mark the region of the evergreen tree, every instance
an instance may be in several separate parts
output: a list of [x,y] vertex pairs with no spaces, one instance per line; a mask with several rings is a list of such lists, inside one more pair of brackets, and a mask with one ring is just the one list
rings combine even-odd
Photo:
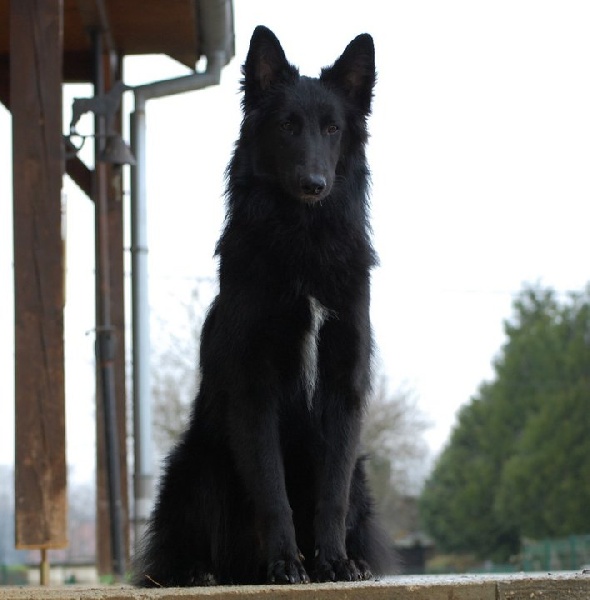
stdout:
[[590,449],[590,296],[588,290],[584,294],[572,295],[567,303],[553,315],[550,338],[552,343],[551,362],[546,360],[530,393],[535,398],[536,409],[528,419],[511,457],[506,461],[498,488],[496,510],[500,517],[515,524],[523,536],[537,538],[590,532]]
[[505,324],[506,342],[495,364],[495,379],[482,385],[477,395],[460,412],[458,422],[425,487],[421,500],[422,513],[426,526],[444,551],[473,553],[481,557],[504,560],[517,551],[522,536],[537,537],[590,532],[590,514],[584,507],[590,505],[590,346],[590,292],[571,296],[565,304],[560,304],[552,290],[526,287],[515,301],[513,318]]

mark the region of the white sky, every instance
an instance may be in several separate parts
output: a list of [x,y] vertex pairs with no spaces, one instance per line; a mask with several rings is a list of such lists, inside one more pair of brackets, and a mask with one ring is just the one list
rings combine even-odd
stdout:
[[[589,280],[590,158],[590,5],[587,1],[499,0],[414,0],[386,2],[235,0],[236,55],[216,88],[148,102],[148,190],[152,337],[157,344],[171,331],[182,334],[182,313],[195,279],[216,276],[212,255],[223,217],[223,175],[240,123],[238,80],[252,30],[258,23],[270,26],[282,42],[288,58],[306,74],[316,75],[321,67],[332,63],[356,34],[367,31],[375,38],[378,74],[368,153],[373,175],[372,209],[375,245],[382,263],[373,275],[373,325],[380,356],[392,390],[403,384],[412,389],[433,425],[426,438],[436,454],[448,437],[457,409],[476,392],[479,384],[492,376],[492,362],[503,342],[502,321],[510,316],[512,299],[523,283],[538,281],[562,291],[581,289]],[[93,466],[93,342],[93,206],[66,177],[64,189],[68,205],[68,278],[66,320],[66,367],[68,458],[75,478],[90,479]],[[7,111],[0,109],[0,280],[2,292],[0,320],[0,464],[13,461],[13,375],[12,222],[10,168],[10,120]],[[159,56],[126,61],[126,82],[132,85],[184,74],[186,70]],[[77,90],[76,95],[90,95],[89,89]],[[129,94],[125,98],[127,109],[133,103]]]

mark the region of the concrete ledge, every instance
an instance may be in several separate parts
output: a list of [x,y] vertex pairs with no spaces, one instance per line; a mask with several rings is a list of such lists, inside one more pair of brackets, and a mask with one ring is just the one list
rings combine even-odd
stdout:
[[127,586],[109,586],[91,587],[71,586],[49,587],[0,587],[0,600],[162,600],[189,599],[272,600],[277,599],[290,600],[487,600],[590,600],[590,574],[569,572],[554,574],[475,575],[439,576],[404,576],[388,578],[379,581],[347,584],[316,584],[293,586],[223,586],[208,588],[137,589]]

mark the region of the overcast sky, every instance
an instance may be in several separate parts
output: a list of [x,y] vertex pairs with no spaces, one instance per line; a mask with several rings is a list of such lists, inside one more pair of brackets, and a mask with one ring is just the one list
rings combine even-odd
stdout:
[[[503,320],[511,315],[511,302],[524,282],[539,282],[563,292],[580,289],[589,281],[590,159],[590,3],[583,1],[502,0],[486,1],[287,1],[235,0],[236,58],[224,71],[220,87],[147,103],[148,143],[147,151],[152,332],[156,346],[165,342],[169,332],[183,333],[182,314],[196,280],[216,277],[213,250],[223,218],[223,175],[240,123],[238,80],[252,30],[258,23],[270,26],[281,40],[288,58],[310,76],[334,61],[357,33],[370,32],[375,39],[378,74],[368,156],[373,173],[372,202],[374,241],[382,263],[373,276],[372,314],[378,353],[392,392],[402,385],[415,392],[420,406],[434,425],[426,436],[434,455],[440,450],[449,435],[457,409],[475,394],[480,383],[493,375],[492,362],[503,344]],[[75,478],[90,479],[93,467],[93,206],[66,177],[68,272],[66,320],[66,366],[68,457]],[[0,276],[2,291],[0,318],[0,464],[13,461],[12,404],[14,395],[10,154],[10,121],[7,111],[0,109]],[[185,69],[162,57],[126,60],[126,82],[132,85],[185,74]],[[211,285],[202,287],[203,301],[210,299]],[[90,95],[90,89],[77,88],[70,95]],[[125,108],[132,108],[132,94],[125,95]]]

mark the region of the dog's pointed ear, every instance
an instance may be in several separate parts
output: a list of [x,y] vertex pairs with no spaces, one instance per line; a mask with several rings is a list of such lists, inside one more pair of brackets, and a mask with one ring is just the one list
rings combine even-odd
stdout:
[[250,106],[257,97],[273,86],[282,83],[288,83],[296,80],[299,75],[298,70],[288,62],[280,42],[271,30],[263,26],[256,26],[251,39],[249,51],[243,69],[242,89],[244,93],[244,102],[246,107]]
[[372,37],[366,33],[358,36],[350,42],[342,54],[331,67],[322,69],[320,79],[329,85],[333,86],[342,91],[366,114],[370,112],[374,86],[376,80],[374,43]]

